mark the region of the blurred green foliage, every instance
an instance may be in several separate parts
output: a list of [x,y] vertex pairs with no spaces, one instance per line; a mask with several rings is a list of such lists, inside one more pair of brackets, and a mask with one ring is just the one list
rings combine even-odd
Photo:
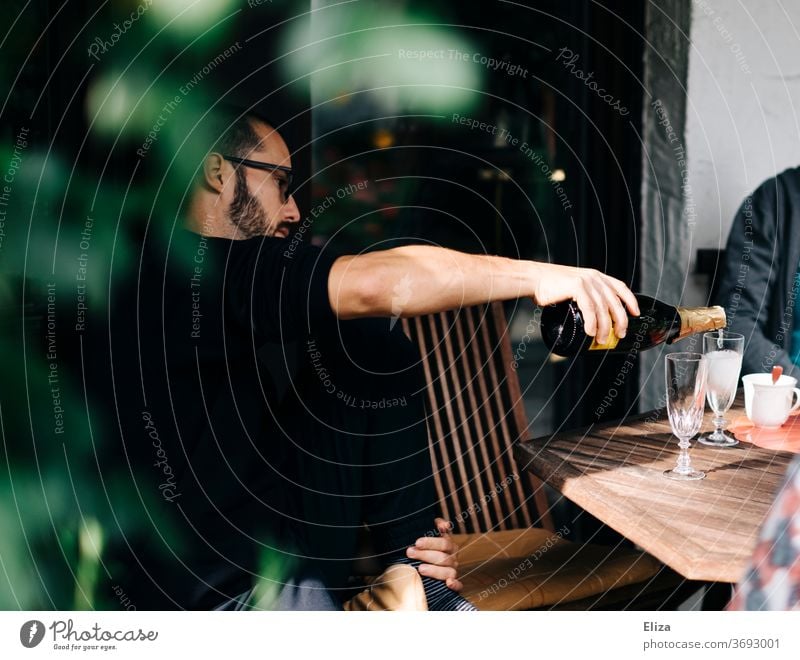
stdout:
[[[0,471],[0,609],[117,608],[119,596],[98,586],[117,569],[105,562],[109,545],[139,536],[180,552],[180,538],[170,532],[170,521],[156,517],[158,493],[139,491],[126,465],[102,460],[115,422],[112,411],[98,409],[84,391],[81,368],[59,363],[55,383],[43,339],[47,314],[33,305],[54,290],[60,308],[76,309],[78,273],[85,277],[89,324],[103,322],[113,284],[136,269],[142,234],[172,242],[202,157],[215,136],[210,121],[215,104],[234,98],[239,84],[256,84],[219,75],[246,44],[239,43],[235,24],[251,21],[246,0],[117,0],[54,13],[48,1],[15,2],[0,22],[0,89],[9,90],[1,108],[0,177],[0,198],[0,423],[3,462]],[[320,2],[308,20],[290,20],[274,41],[286,82],[310,80],[320,133],[339,131],[324,118],[341,117],[354,124],[351,132],[322,143],[331,146],[326,153],[317,153],[316,204],[301,211],[305,217],[331,196],[337,203],[320,213],[313,232],[321,236],[345,235],[348,245],[371,245],[384,239],[400,205],[414,199],[419,183],[412,177],[396,177],[392,164],[404,126],[390,117],[406,113],[428,115],[435,135],[465,133],[446,122],[445,113],[477,113],[487,69],[449,55],[449,51],[472,52],[476,45],[431,9],[410,9],[406,3],[380,3],[380,10],[366,11],[363,3]],[[258,606],[268,607],[292,565],[282,554],[267,552],[261,558],[262,583],[257,594]],[[54,431],[55,386],[65,434]],[[173,250],[191,260],[197,246],[175,244]],[[447,56],[425,59],[405,53],[446,52]],[[389,117],[384,121],[359,124],[359,115]],[[339,166],[350,150],[359,155],[355,165]],[[341,196],[340,192],[365,181],[369,184]],[[540,197],[548,182],[535,181]],[[56,329],[57,345],[62,346],[62,329]],[[267,100],[272,90],[255,90]]]
[[[0,609],[107,609],[120,607],[118,595],[100,585],[108,582],[116,568],[106,564],[105,552],[111,543],[147,536],[178,554],[184,549],[157,505],[161,494],[139,490],[126,465],[105,460],[114,411],[98,409],[84,389],[80,366],[60,361],[69,333],[61,315],[54,333],[56,360],[49,360],[44,342],[48,311],[39,304],[53,290],[57,308],[75,309],[79,284],[86,283],[87,323],[100,323],[107,312],[112,281],[123,279],[137,263],[140,235],[151,231],[166,241],[181,218],[186,197],[209,141],[208,113],[227,88],[214,79],[214,72],[235,51],[233,26],[246,2],[227,0],[116,1],[86,11],[48,16],[48,2],[38,2],[9,15],[16,23],[0,23],[5,39],[0,53],[0,81],[9,94],[0,153],[0,336],[2,462],[0,486]],[[265,567],[272,580],[282,577],[279,564]],[[59,58],[47,51],[62,41],[67,47]],[[175,246],[188,257],[196,246]],[[50,73],[46,67],[55,59],[59,67]]]

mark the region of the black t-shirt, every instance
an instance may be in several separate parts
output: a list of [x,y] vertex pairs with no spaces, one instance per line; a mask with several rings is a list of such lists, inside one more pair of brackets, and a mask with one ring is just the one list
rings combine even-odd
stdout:
[[85,342],[84,362],[91,365],[92,402],[106,410],[113,449],[103,460],[129,463],[131,479],[142,496],[141,515],[153,519],[151,527],[111,549],[113,581],[122,583],[119,573],[128,575],[126,585],[138,607],[211,607],[245,590],[265,556],[282,563],[296,551],[286,533],[286,457],[277,422],[275,382],[260,353],[273,344],[273,361],[287,355],[286,347],[315,329],[336,328],[327,293],[328,274],[335,257],[315,247],[292,246],[290,239],[264,238],[236,241],[206,237],[178,230],[169,241],[146,239],[138,263],[122,281],[112,282],[107,322],[96,326],[90,342]]
[[168,240],[148,236],[124,275],[111,278],[109,299],[92,319],[80,345],[91,412],[101,438],[98,465],[100,475],[109,475],[109,499],[119,526],[105,560],[112,586],[118,585],[140,609],[211,608],[246,591],[261,572],[298,571],[304,561],[322,568],[332,586],[341,586],[349,573],[359,526],[366,521],[375,532],[383,554],[397,553],[431,527],[434,499],[424,408],[424,381],[418,351],[391,319],[336,320],[328,298],[328,275],[336,257],[326,250],[272,237],[233,241],[176,230]]
[[[288,456],[285,473],[290,479],[292,527],[329,589],[346,589],[358,553],[367,550],[374,552],[375,564],[384,565],[392,558],[404,556],[406,547],[431,531],[437,510],[425,415],[425,383],[418,349],[403,333],[401,324],[386,318],[367,318],[338,322],[334,332],[308,334],[298,346],[296,374],[283,400],[279,417]],[[358,547],[359,531],[365,523],[370,530],[371,548]]]

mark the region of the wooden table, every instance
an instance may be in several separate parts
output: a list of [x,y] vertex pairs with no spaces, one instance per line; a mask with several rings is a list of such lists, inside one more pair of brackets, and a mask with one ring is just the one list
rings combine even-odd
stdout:
[[[659,410],[618,422],[596,425],[577,431],[564,432],[518,444],[514,449],[520,468],[526,468],[587,511],[688,579],[706,581],[739,582],[755,545],[757,533],[794,454],[763,449],[744,443],[729,449],[715,449],[692,441],[691,456],[693,464],[707,473],[705,480],[679,483],[668,479],[661,472],[674,466],[678,453],[677,440],[671,433],[665,410]],[[743,412],[740,396],[727,416],[730,420]],[[707,413],[702,432],[712,429],[711,416]]]

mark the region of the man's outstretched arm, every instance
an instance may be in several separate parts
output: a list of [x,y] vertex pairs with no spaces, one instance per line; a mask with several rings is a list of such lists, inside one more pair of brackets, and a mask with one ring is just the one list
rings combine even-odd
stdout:
[[584,316],[586,332],[603,343],[611,331],[612,319],[617,336],[623,337],[627,328],[627,317],[622,303],[635,315],[639,314],[636,298],[624,283],[595,270],[483,255],[473,255],[431,246],[408,246],[361,255],[341,257],[334,262],[328,281],[328,291],[332,309],[339,318],[345,319],[374,316],[392,316],[409,317],[489,302],[528,297],[541,306],[567,300],[576,300]]

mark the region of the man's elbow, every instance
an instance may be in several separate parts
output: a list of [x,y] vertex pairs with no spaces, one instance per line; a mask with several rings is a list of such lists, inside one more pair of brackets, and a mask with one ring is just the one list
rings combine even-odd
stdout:
[[337,317],[344,320],[372,316],[385,316],[389,314],[385,304],[387,300],[385,278],[381,273],[381,268],[376,263],[374,268],[368,269],[357,263],[357,259],[352,259],[345,263],[337,264],[340,268],[338,273],[333,271],[329,280],[329,295],[332,308]]
[[359,311],[361,316],[388,316],[389,312],[387,308],[387,298],[385,278],[381,277],[380,273],[373,273],[363,277],[359,283],[357,299]]
[[348,288],[346,299],[341,301],[340,310],[336,315],[342,319],[348,319],[375,316],[385,316],[385,311],[382,302],[381,286],[372,278],[366,277],[361,279]]

